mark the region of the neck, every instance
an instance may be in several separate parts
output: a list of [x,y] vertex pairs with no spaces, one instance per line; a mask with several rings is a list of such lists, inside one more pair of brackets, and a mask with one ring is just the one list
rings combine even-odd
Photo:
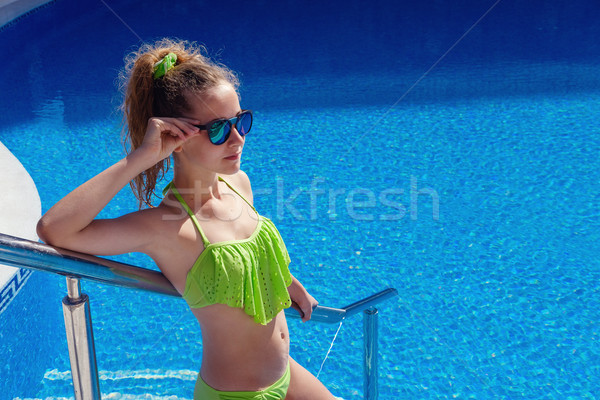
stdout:
[[180,168],[175,167],[173,182],[175,186],[186,201],[190,200],[190,204],[203,204],[211,199],[220,198],[221,196],[218,184],[218,175],[216,172],[207,170],[201,171],[196,170],[191,173],[188,171],[184,171]]

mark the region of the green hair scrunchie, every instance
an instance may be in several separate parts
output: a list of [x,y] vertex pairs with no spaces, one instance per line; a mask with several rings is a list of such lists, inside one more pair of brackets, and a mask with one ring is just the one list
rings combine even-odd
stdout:
[[177,55],[171,52],[171,53],[167,54],[163,59],[154,64],[153,71],[153,77],[155,80],[160,78],[164,76],[168,71],[174,67],[177,60]]

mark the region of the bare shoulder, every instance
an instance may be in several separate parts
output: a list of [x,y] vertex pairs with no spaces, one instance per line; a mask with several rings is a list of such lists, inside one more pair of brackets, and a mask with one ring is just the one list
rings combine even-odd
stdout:
[[247,174],[244,171],[240,170],[238,172],[232,175],[223,175],[223,179],[227,181],[230,184],[245,197],[248,201],[252,202],[253,200],[252,188],[250,180]]
[[162,203],[157,207],[145,209],[128,214],[122,217],[125,225],[136,227],[136,234],[144,238],[143,242],[145,246],[142,252],[152,256],[155,251],[160,249],[166,238],[175,237],[181,223],[171,223],[182,219],[181,211],[173,207],[166,206]]
[[175,212],[168,207],[166,207],[161,203],[159,206],[138,211],[131,214],[135,219],[139,221],[140,225],[147,229],[152,228],[158,230],[162,227],[162,223],[165,219],[166,215],[173,214],[171,213]]
[[156,261],[173,256],[173,251],[180,248],[180,243],[182,227],[189,219],[187,213],[173,201],[167,197],[156,207],[139,211],[136,217],[140,221],[139,226],[143,228],[141,234],[146,237],[145,243],[147,244],[143,252],[148,255]]
[[179,203],[176,199],[166,196],[158,206],[140,211],[140,218],[144,220],[144,225],[155,234],[157,232],[166,232],[170,235],[172,231],[177,232],[184,220],[187,220],[187,213],[181,207]]
[[145,243],[151,247],[154,245],[154,241],[157,232],[160,232],[163,227],[162,221],[166,218],[163,216],[167,213],[163,207],[156,207],[154,208],[150,208],[137,211],[119,217],[122,226],[129,227],[134,230],[136,234],[146,238]]

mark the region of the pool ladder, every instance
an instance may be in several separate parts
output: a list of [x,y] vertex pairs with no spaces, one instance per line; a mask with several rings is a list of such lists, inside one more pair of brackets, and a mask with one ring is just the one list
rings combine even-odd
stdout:
[[[67,294],[62,302],[72,375],[75,400],[92,400],[101,399],[92,326],[92,322],[88,296],[81,292],[80,280],[85,279],[107,284],[153,292],[176,297],[181,297],[161,272],[62,249],[0,233],[0,264],[16,267],[48,272],[66,276],[67,284]],[[311,321],[332,324],[338,323],[347,317],[363,312],[363,367],[364,371],[363,386],[365,400],[375,400],[378,396],[378,310],[373,306],[398,294],[395,288],[388,288],[342,308],[333,308],[318,305],[313,311]],[[299,312],[290,308],[285,310],[286,316],[294,318],[300,318]]]

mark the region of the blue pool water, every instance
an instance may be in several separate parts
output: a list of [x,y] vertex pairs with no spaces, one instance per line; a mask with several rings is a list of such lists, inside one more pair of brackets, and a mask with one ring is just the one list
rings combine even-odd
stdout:
[[[114,81],[126,51],[143,41],[167,35],[199,41],[242,76],[242,106],[255,110],[255,125],[246,145],[242,167],[252,179],[257,210],[275,220],[291,252],[293,272],[324,305],[340,307],[385,288],[396,287],[400,296],[380,306],[380,399],[594,399],[600,392],[600,327],[600,280],[599,105],[600,5],[584,0],[549,5],[542,1],[464,1],[397,5],[392,1],[310,4],[254,2],[188,3],[59,0],[0,31],[0,49],[5,56],[1,91],[0,140],[21,160],[38,186],[44,212],[76,185],[123,157]],[[84,291],[90,295],[102,391],[106,398],[190,399],[202,350],[199,328],[183,302],[164,297],[85,282]],[[58,398],[72,396],[60,301],[65,294],[63,278],[36,273],[0,319],[0,398]],[[337,395],[349,400],[362,398],[362,320],[358,317],[345,321],[319,378]],[[292,356],[316,374],[337,327],[291,321]],[[101,215],[109,217],[132,211],[136,203],[126,187]],[[151,261],[139,255],[117,256],[117,260],[152,267]]]

